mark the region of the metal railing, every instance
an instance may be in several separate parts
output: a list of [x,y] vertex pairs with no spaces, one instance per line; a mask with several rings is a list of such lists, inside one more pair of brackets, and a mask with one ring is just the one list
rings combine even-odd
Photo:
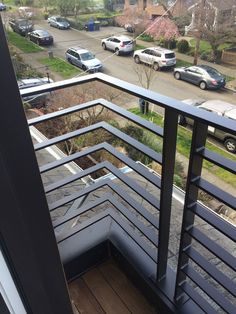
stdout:
[[[50,203],[49,207],[51,212],[63,207],[80,198],[102,189],[102,193],[90,202],[85,202],[74,211],[69,212],[53,221],[55,231],[72,221],[72,225],[57,235],[58,245],[68,243],[68,239],[77,235],[83,240],[83,233],[90,228],[100,233],[103,224],[103,234],[107,230],[107,238],[113,239],[112,227],[107,228],[104,224],[111,224],[115,226],[113,231],[119,229],[121,238],[124,232],[127,236],[118,247],[126,252],[133,249],[125,242],[130,241],[150,267],[154,274],[155,286],[162,287],[163,291],[175,305],[181,307],[186,301],[186,296],[205,312],[210,313],[224,311],[228,313],[235,313],[236,309],[235,263],[236,248],[235,244],[236,236],[236,228],[213,211],[198,202],[200,189],[234,210],[236,206],[235,196],[221,189],[202,177],[202,167],[205,160],[235,176],[236,170],[236,162],[211,151],[206,148],[207,128],[212,126],[232,134],[236,134],[235,122],[189,106],[179,101],[158,94],[117,79],[99,73],[28,89],[21,92],[22,96],[34,95],[38,93],[47,92],[74,86],[90,82],[98,81],[132,95],[146,100],[164,109],[164,124],[163,128],[141,118],[104,99],[99,99],[65,109],[29,120],[29,126],[35,126],[39,123],[45,123],[50,120],[97,106],[103,106],[113,112],[152,133],[162,139],[162,153],[157,152],[134,139],[106,122],[100,122],[93,125],[64,134],[34,145],[36,153],[50,146],[99,130],[105,130],[117,138],[133,147],[161,165],[161,178],[119,151],[109,143],[103,142],[55,161],[40,166],[41,175],[75,160],[99,151],[103,150],[112,155],[130,168],[159,191],[155,195],[142,186],[136,181],[107,161],[102,162],[75,174],[70,175],[44,187],[47,194],[64,187],[99,170],[104,169],[113,174],[118,180],[101,179],[94,183]],[[169,247],[171,214],[173,210],[172,205],[172,196],[179,114],[186,116],[194,120],[193,128],[181,232],[179,242],[178,265],[174,275],[173,290],[169,292],[165,282],[169,279],[168,251]],[[75,219],[93,210],[95,214],[79,223]],[[96,212],[95,208],[107,204],[102,210]],[[138,201],[138,196],[143,197],[144,203]],[[85,242],[90,240],[84,234]]]

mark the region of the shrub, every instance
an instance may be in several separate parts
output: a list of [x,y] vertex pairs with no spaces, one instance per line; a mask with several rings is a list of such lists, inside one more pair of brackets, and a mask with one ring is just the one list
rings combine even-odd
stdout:
[[181,40],[177,43],[177,46],[178,52],[183,53],[185,53],[189,51],[189,44],[187,40],[183,39]]

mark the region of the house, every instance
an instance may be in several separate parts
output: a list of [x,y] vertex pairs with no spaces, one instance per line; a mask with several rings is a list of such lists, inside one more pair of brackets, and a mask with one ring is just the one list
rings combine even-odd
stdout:
[[[220,312],[235,313],[236,227],[212,209],[199,202],[198,192],[203,191],[226,206],[236,210],[235,196],[209,180],[202,174],[202,164],[206,161],[223,171],[236,175],[236,163],[219,152],[215,153],[206,144],[208,125],[236,135],[236,127],[234,121],[188,106],[182,102],[101,73],[97,73],[43,85],[19,91],[7,45],[4,29],[0,17],[0,53],[2,61],[0,75],[1,96],[0,135],[0,193],[1,197],[0,216],[0,314],[20,314],[125,313],[215,313]],[[164,126],[159,126],[136,115],[105,99],[97,99],[27,120],[23,108],[21,98],[74,87],[78,89],[84,84],[98,82],[147,101],[164,109]],[[154,150],[116,127],[104,121],[48,138],[39,134],[38,125],[43,123],[47,127],[50,121],[97,107],[101,106],[153,134],[163,142],[161,151]],[[101,139],[100,143],[69,155],[60,155],[58,145],[67,141],[93,132],[97,133],[104,130],[150,158],[160,165],[161,175],[157,174]],[[190,143],[188,172],[184,196],[173,186],[179,113],[195,120]],[[105,151],[127,166],[119,169],[106,159],[89,168],[81,170],[72,167],[75,160],[99,151]],[[106,169],[109,174],[91,182],[83,179],[102,169]],[[183,200],[173,206],[174,198]]]
[[[200,0],[188,8],[188,12],[192,13],[192,19],[190,25],[186,26],[185,31],[186,35],[192,32],[197,30],[197,26],[199,22],[199,13],[200,11],[204,12],[204,16],[202,16],[203,21],[200,24],[204,23],[207,25],[211,25],[212,29],[217,29],[220,25],[224,24],[230,27],[236,27],[236,5],[234,0],[228,0],[224,1],[216,0],[203,0],[205,1]],[[200,8],[203,6],[203,9]]]
[[159,4],[152,0],[125,0],[124,10],[125,9],[132,7],[136,7],[136,8],[147,12],[150,19],[154,19],[161,16],[167,17],[171,17],[171,14],[163,4]]

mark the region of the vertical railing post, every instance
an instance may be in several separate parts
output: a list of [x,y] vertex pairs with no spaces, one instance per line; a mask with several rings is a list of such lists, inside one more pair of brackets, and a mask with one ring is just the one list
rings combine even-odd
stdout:
[[183,217],[181,233],[179,253],[176,282],[175,297],[177,301],[181,301],[182,292],[179,286],[186,279],[186,275],[181,272],[182,266],[187,264],[189,259],[184,253],[184,249],[191,245],[191,238],[187,235],[185,231],[193,225],[195,216],[193,212],[188,209],[190,205],[192,205],[196,203],[198,199],[198,187],[191,183],[192,179],[197,178],[201,176],[203,159],[198,153],[197,155],[197,150],[205,147],[205,144],[207,135],[207,131],[208,125],[195,121],[193,128],[192,141],[189,162],[189,166],[186,187],[186,191]]
[[166,273],[168,257],[168,248],[169,240],[170,222],[171,210],[172,196],[174,173],[175,162],[176,148],[177,134],[178,118],[178,114],[172,110],[166,109],[165,111],[164,128],[162,159],[162,170],[161,183],[160,206],[159,229],[158,251],[157,272],[157,276],[156,280],[159,281],[165,277]]

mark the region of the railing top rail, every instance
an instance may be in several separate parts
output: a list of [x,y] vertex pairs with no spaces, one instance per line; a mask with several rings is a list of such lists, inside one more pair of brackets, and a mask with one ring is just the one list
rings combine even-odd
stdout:
[[147,89],[135,85],[113,77],[107,75],[102,73],[96,73],[83,76],[66,80],[43,85],[26,89],[20,91],[21,96],[29,96],[44,92],[49,92],[55,90],[61,89],[95,81],[99,81],[105,84],[116,88],[134,96],[145,99],[146,100],[164,108],[173,110],[183,115],[183,114],[193,119],[213,126],[217,128],[225,130],[231,133],[236,134],[236,124],[233,120],[218,116],[209,112],[197,109],[182,102]]

